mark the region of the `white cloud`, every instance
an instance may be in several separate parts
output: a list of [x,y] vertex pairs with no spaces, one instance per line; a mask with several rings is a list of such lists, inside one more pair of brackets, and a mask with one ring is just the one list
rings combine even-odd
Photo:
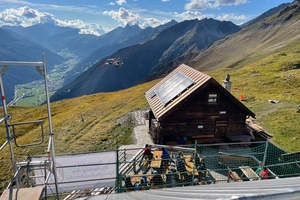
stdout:
[[162,20],[155,18],[144,18],[142,23],[140,25],[141,28],[145,28],[150,26],[152,27],[156,27],[160,25],[164,24],[168,22],[170,22],[170,20]]
[[7,9],[1,13],[0,14],[0,25],[19,25],[25,27],[33,25],[39,23],[47,23],[56,24],[54,17],[54,16],[48,13],[43,13],[36,10],[32,9],[27,6],[23,7],[18,8],[20,9]]
[[107,5],[113,5],[111,6],[118,5],[123,5],[127,3],[126,0],[118,0],[115,2],[111,2]]
[[80,29],[80,33],[85,34],[89,34],[100,35],[100,32],[103,33],[103,29],[100,25],[96,24],[88,24],[78,19],[76,20],[64,20],[56,19],[54,15],[44,12],[40,12],[27,6],[23,7],[21,7],[17,9],[7,9],[4,11],[0,13],[0,26],[7,25],[17,26],[18,25],[25,27],[26,27],[41,23],[44,24],[50,24],[65,27],[69,27],[76,28]]
[[238,5],[242,4],[247,3],[247,0],[190,0],[190,2],[185,5],[185,9],[188,10],[193,10],[210,9],[217,8],[221,6]]
[[226,21],[242,21],[247,19],[248,18],[244,15],[237,15],[230,13],[232,14],[222,14],[216,18],[219,20]]
[[10,15],[6,13],[0,13],[0,26],[8,24],[17,25],[21,24],[22,22],[21,20],[16,17],[12,15]]
[[238,5],[242,4],[247,3],[247,0],[216,0],[216,3],[221,6],[232,5]]
[[196,11],[192,11],[188,10],[188,11],[178,14],[176,14],[176,17],[182,20],[186,20],[199,19],[199,20],[209,16],[205,15],[202,15],[200,12]]
[[124,25],[128,25],[126,24],[132,25],[139,24],[139,15],[134,13],[130,11],[125,9],[126,8],[121,7],[118,11],[106,11],[102,13],[105,15],[107,15],[113,17],[111,18],[118,21],[118,22],[123,24]]
[[215,0],[192,0],[187,4],[185,5],[185,9],[188,10],[194,10],[209,9],[218,7],[216,5],[216,4]]
[[115,2],[119,5],[122,5],[127,3],[126,0],[118,0]]
[[[111,16],[110,17],[120,23],[123,26],[128,25],[126,24],[133,25],[138,25],[142,28],[151,27],[156,27],[160,25],[164,24],[171,21],[170,18],[166,19],[157,18],[153,17],[142,17],[134,12],[127,10],[123,7],[120,7],[118,11],[110,10],[112,11],[107,11],[103,12],[103,15]],[[145,10],[141,11],[142,10],[137,10],[140,12],[145,12]],[[161,13],[157,14],[156,12],[156,16],[163,14]],[[162,13],[165,14],[167,13]]]
[[[80,34],[91,34],[99,36],[100,35],[99,31],[103,29],[102,28],[100,25],[96,24],[89,24],[85,23],[81,20],[77,19],[78,20],[57,20],[57,24],[58,26],[67,27],[76,28],[80,29]],[[102,30],[101,34],[103,32]]]

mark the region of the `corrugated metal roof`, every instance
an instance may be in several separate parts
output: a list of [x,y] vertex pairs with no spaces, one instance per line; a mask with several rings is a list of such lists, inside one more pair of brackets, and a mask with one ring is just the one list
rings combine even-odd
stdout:
[[114,194],[105,195],[101,195],[93,197],[87,198],[90,200],[103,200],[101,199],[110,200],[130,200],[134,199],[153,200],[175,200],[179,199],[192,200],[217,200],[215,199],[224,200],[242,199],[245,200],[268,200],[272,199],[277,200],[298,200],[300,193],[300,177],[295,177],[289,178],[276,179],[253,181],[237,182],[220,184],[202,185],[193,186],[185,187],[165,188],[161,189],[153,189],[141,191],[137,191]]
[[[163,79],[155,85],[149,90],[145,93],[146,98],[149,104],[151,109],[158,120],[165,114],[180,102],[192,93],[202,85],[208,81],[211,77],[192,68],[184,64],[182,64]],[[168,80],[172,78],[172,77],[179,72],[184,75],[190,79],[195,83],[193,84],[181,93],[179,93],[177,97],[173,99],[165,105],[160,99],[158,95],[154,95],[156,89],[160,87],[162,85]]]

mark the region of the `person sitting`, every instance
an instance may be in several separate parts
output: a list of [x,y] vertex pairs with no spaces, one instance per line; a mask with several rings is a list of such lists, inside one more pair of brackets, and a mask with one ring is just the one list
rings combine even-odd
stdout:
[[262,162],[259,162],[259,165],[255,172],[255,173],[259,175],[261,173],[263,169]]
[[184,145],[186,142],[187,138],[185,137],[177,137],[176,140],[177,140],[177,144],[180,145]]
[[140,182],[139,182],[135,184],[135,189],[138,190],[145,190],[147,186],[147,183],[146,183],[144,178],[142,177],[141,176]]
[[176,186],[178,182],[180,182],[178,174],[175,169],[170,169],[166,175],[166,187],[174,187]]
[[260,176],[262,180],[264,180],[268,179],[268,177],[269,169],[266,167],[265,166],[261,172],[260,171]]
[[183,182],[188,182],[189,180],[189,179],[187,171],[185,164],[184,158],[183,157],[182,152],[179,152],[178,156],[176,158],[176,164],[177,170],[180,174],[181,180]]
[[180,172],[184,172],[188,171],[186,169],[184,160],[181,152],[180,151],[176,158],[176,166],[178,171]]
[[144,150],[143,156],[145,159],[149,159],[150,160],[153,158],[153,154],[151,150],[151,145],[146,144]]
[[205,179],[205,178],[207,175],[208,171],[206,170],[205,161],[203,157],[200,161],[200,159],[198,155],[197,154],[196,161],[195,161],[197,164],[196,163],[197,169],[200,173],[199,174],[201,179]]
[[153,172],[154,175],[150,181],[150,185],[153,186],[163,187],[165,184],[161,176],[161,175],[158,174],[156,170]]
[[125,190],[128,191],[133,191],[135,188],[131,181],[130,175],[129,177],[128,175],[125,179]]
[[174,162],[171,158],[169,153],[166,148],[163,147],[162,149],[162,153],[161,157],[162,161],[164,167],[167,168],[167,167],[170,162]]

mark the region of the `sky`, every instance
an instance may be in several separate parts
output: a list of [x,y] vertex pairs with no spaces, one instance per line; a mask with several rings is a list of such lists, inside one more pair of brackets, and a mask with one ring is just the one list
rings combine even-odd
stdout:
[[150,26],[155,27],[173,20],[180,22],[185,20],[211,18],[223,21],[231,21],[238,25],[242,24],[256,17],[266,11],[283,3],[289,3],[293,0],[0,0],[0,26],[7,25],[20,25],[25,27],[34,25],[38,23],[49,23],[60,26],[79,28],[81,34],[91,34],[100,35],[110,31],[118,26],[122,26],[138,24],[142,28]]

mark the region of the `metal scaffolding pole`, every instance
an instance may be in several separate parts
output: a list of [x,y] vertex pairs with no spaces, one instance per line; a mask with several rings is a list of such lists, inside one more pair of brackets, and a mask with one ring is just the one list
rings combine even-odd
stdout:
[[45,89],[47,105],[48,116],[49,130],[49,139],[48,150],[48,154],[51,153],[52,162],[53,166],[53,172],[55,185],[56,191],[56,198],[59,200],[58,189],[57,174],[56,167],[54,142],[54,135],[53,131],[51,114],[50,99],[48,85],[48,79],[47,74],[46,63],[45,54],[43,54],[43,73],[45,84]]
[[[56,192],[56,199],[60,200],[59,199],[58,188],[57,175],[55,158],[54,141],[54,135],[52,125],[51,112],[50,103],[50,99],[48,85],[48,78],[47,73],[46,58],[44,52],[42,57],[43,61],[41,62],[31,62],[9,61],[0,61],[0,65],[4,66],[0,69],[0,84],[4,114],[4,117],[2,121],[5,121],[6,130],[7,134],[7,142],[3,145],[1,147],[2,150],[6,144],[9,144],[11,159],[15,175],[17,171],[17,164],[14,157],[14,153],[12,145],[12,142],[13,138],[10,133],[9,124],[9,117],[7,111],[7,107],[2,78],[9,65],[18,66],[35,66],[37,71],[44,77],[45,87],[45,92],[47,104],[48,119],[49,125],[49,140],[47,152],[48,152],[49,158],[52,162],[52,167],[51,172],[53,173],[54,177],[54,181]],[[17,179],[16,181],[18,189],[19,188],[19,184]],[[45,184],[47,183],[46,181]]]
[[[3,120],[4,119],[7,136],[7,140],[6,144],[8,144],[9,145],[11,160],[12,165],[14,174],[17,172],[17,168],[15,159],[14,154],[14,152],[12,144],[13,138],[11,135],[9,127],[9,121],[8,123],[9,117],[7,110],[6,100],[3,83],[2,77],[7,69],[8,65],[4,65],[1,69],[0,74],[0,82],[1,96],[3,108],[4,116]],[[19,181],[20,180],[16,179],[16,184],[18,188],[19,186]],[[0,148],[4,148],[5,145],[4,145]]]

